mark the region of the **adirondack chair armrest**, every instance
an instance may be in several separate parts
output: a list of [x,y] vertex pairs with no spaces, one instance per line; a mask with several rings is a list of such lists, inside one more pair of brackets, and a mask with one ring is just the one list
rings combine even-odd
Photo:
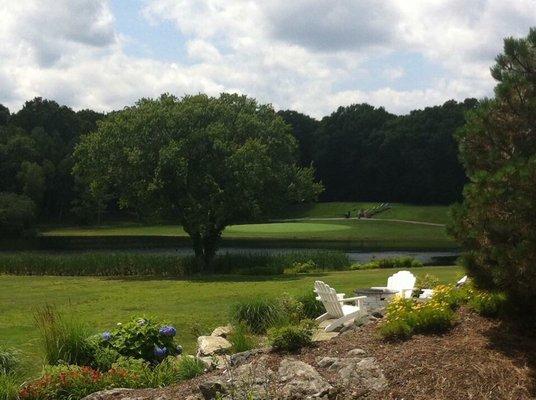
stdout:
[[358,296],[356,297],[340,299],[339,301],[342,302],[354,302],[358,300],[362,300],[368,297],[366,296]]
[[388,290],[388,287],[371,287],[371,289],[376,290],[384,290],[382,291]]
[[[339,301],[343,299],[344,299],[345,294],[343,293],[337,293],[337,298],[338,296]],[[317,295],[316,300],[321,301],[321,299],[319,295],[318,297]]]

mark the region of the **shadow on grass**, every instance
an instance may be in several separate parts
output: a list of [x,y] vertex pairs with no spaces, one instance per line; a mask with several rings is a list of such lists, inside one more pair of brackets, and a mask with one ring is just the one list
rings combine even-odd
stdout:
[[490,342],[489,347],[494,350],[498,351],[508,357],[519,370],[529,369],[529,376],[530,380],[529,387],[532,396],[536,396],[536,331],[533,326],[531,329],[521,329],[515,321],[502,321],[497,326],[492,328],[485,333]]

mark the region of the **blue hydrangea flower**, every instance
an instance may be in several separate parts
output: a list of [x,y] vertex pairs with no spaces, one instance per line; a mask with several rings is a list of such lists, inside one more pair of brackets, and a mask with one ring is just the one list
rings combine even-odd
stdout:
[[159,346],[155,345],[154,351],[154,355],[159,358],[160,358],[165,356],[167,352],[167,348],[166,347],[162,347],[160,348]]
[[108,341],[112,338],[112,334],[108,331],[104,331],[106,332],[103,332],[101,336],[104,341]]
[[160,334],[166,336],[170,336],[172,337],[176,335],[176,329],[172,326],[167,325],[160,328],[159,331]]

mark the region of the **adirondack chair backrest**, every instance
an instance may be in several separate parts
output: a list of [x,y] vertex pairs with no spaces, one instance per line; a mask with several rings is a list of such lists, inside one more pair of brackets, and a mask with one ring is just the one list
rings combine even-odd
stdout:
[[412,273],[408,271],[399,271],[388,278],[387,287],[389,290],[398,291],[410,289],[413,289],[416,281],[416,277]]
[[341,304],[339,301],[336,291],[328,285],[321,281],[315,281],[315,291],[319,297],[325,308],[327,313],[335,318],[340,318],[344,315]]

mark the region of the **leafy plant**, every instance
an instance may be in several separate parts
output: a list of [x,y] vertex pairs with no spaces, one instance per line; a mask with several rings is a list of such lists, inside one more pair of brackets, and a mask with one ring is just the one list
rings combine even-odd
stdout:
[[418,276],[415,283],[413,295],[417,296],[419,295],[422,289],[432,289],[439,285],[439,279],[435,276],[431,274],[426,273],[424,276]]
[[243,324],[239,324],[235,326],[227,338],[232,345],[232,349],[233,353],[237,353],[253,349],[258,346],[258,342],[254,336],[248,331],[247,327]]
[[504,310],[506,303],[506,296],[501,293],[492,293],[481,291],[476,291],[469,302],[469,307],[481,315],[488,317],[496,317],[500,315]]
[[92,350],[87,340],[89,333],[89,329],[87,325],[76,318],[74,314],[67,316],[59,312],[52,306],[46,305],[37,309],[34,317],[40,336],[40,342],[42,347],[46,362],[52,365],[62,363],[86,365],[90,364],[92,357]]
[[178,375],[181,380],[191,379],[204,373],[205,365],[201,360],[196,357],[190,356],[183,356],[179,358],[177,369],[178,367]]
[[122,356],[136,359],[140,359],[154,363],[159,363],[169,355],[173,356],[182,353],[182,348],[175,341],[176,331],[174,327],[160,322],[154,319],[140,318],[136,318],[125,324],[121,324],[111,331],[107,331],[92,337],[92,341],[100,347],[112,349]]
[[274,349],[281,351],[295,351],[303,347],[308,346],[312,343],[313,328],[314,324],[312,321],[304,320],[298,325],[294,324],[275,328],[271,328],[268,332],[269,342]]
[[359,264],[352,264],[350,267],[351,270],[374,269],[389,269],[393,268],[400,269],[406,269],[423,267],[423,263],[411,257],[395,257],[393,258],[389,258],[383,259],[373,260],[367,263]]
[[21,364],[20,355],[19,351],[2,346],[0,346],[0,374],[7,374],[15,372],[19,369]]
[[308,273],[314,271],[318,268],[316,264],[313,260],[308,260],[304,262],[294,262],[291,267],[286,270],[286,272],[291,273],[298,273],[296,274]]
[[301,303],[303,308],[303,314],[305,318],[314,319],[321,315],[325,312],[323,304],[318,300],[316,298],[317,294],[311,290],[297,297],[297,301]]
[[242,323],[252,332],[256,334],[262,334],[266,333],[267,329],[275,325],[282,319],[283,315],[282,309],[280,303],[274,299],[260,298],[243,301],[234,305],[231,311],[232,319],[238,324]]
[[20,385],[21,379],[17,374],[11,373],[3,374],[5,373],[0,373],[0,400],[18,400],[18,394],[20,389]]

